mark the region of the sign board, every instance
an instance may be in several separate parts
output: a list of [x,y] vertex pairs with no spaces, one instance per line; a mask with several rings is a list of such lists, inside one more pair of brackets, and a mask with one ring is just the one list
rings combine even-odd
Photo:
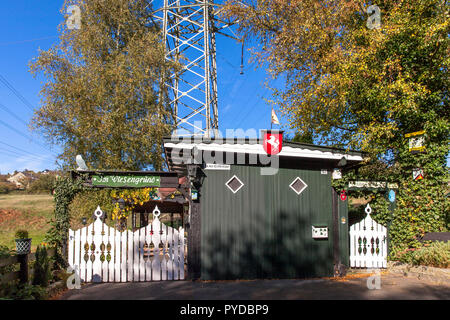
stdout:
[[424,130],[420,131],[409,133],[404,136],[409,139],[409,151],[412,153],[417,153],[425,151],[425,135],[424,137],[425,131]]
[[393,189],[398,189],[398,187],[397,183],[392,183],[380,181],[349,181],[349,183],[348,187],[351,188],[365,188],[384,189],[388,188]]
[[415,169],[413,169],[413,178],[415,181],[420,180],[424,178],[424,174],[423,169],[417,168]]
[[138,188],[149,187],[160,187],[160,176],[151,176],[129,175],[92,175],[92,186],[117,187],[134,187]]
[[342,178],[342,174],[340,169],[334,169],[332,173],[332,179],[340,179]]
[[228,164],[209,164],[207,163],[205,167],[205,170],[230,170],[230,165]]
[[391,189],[388,194],[388,198],[391,203],[395,202],[396,195],[394,190]]
[[264,133],[263,137],[263,148],[265,152],[269,155],[275,155],[282,151],[283,133],[283,131],[275,130],[266,130],[262,132]]

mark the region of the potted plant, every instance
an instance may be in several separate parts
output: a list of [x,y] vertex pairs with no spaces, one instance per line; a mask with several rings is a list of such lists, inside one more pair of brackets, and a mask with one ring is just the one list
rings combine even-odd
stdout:
[[24,230],[17,230],[15,234],[16,250],[16,254],[26,254],[30,253],[32,239],[28,237],[28,231]]

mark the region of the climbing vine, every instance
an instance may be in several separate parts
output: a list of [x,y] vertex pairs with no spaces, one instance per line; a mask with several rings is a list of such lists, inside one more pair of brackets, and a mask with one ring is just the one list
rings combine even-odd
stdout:
[[[436,137],[441,133],[433,127],[428,127],[426,142],[426,153],[413,154],[409,152],[407,139],[395,149],[395,161],[390,164],[385,164],[380,161],[374,161],[365,164],[362,168],[343,173],[342,179],[333,180],[333,185],[337,191],[344,190],[348,191],[348,181],[363,180],[392,182],[397,184],[395,207],[390,210],[390,203],[386,196],[387,190],[350,190],[349,195],[356,198],[363,197],[370,201],[370,205],[373,210],[372,217],[378,222],[388,227],[390,243],[390,257],[394,257],[396,253],[409,248],[417,248],[422,245],[419,240],[426,232],[444,232],[450,230],[450,199],[448,195],[449,168],[445,164],[445,160],[448,153],[448,144],[442,144]],[[422,168],[424,172],[424,178],[420,180],[414,180],[412,173],[413,168]]]
[[46,235],[45,241],[53,246],[60,247],[63,242],[67,237],[68,231],[70,227],[70,221],[69,206],[76,194],[84,189],[81,178],[73,180],[68,176],[59,178],[55,180],[54,196],[55,210],[54,219],[51,220],[51,227]]
[[73,180],[68,176],[64,177],[60,177],[55,181],[54,190],[54,195],[55,211],[54,217],[50,222],[50,228],[47,232],[44,241],[57,249],[56,254],[54,258],[55,262],[54,268],[63,268],[67,266],[67,262],[65,261],[64,254],[60,249],[64,248],[70,226],[70,222],[69,205],[77,193],[83,190],[82,179]]

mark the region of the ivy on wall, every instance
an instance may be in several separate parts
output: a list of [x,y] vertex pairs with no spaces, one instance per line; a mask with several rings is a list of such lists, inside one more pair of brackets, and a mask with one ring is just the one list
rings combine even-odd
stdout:
[[[425,152],[413,154],[409,152],[408,140],[404,138],[404,143],[393,150],[393,162],[388,164],[377,161],[373,161],[356,170],[352,170],[343,174],[342,179],[333,180],[333,185],[337,191],[348,189],[348,182],[359,180],[397,182],[395,207],[390,210],[391,205],[387,197],[388,190],[369,190],[365,189],[351,190],[350,195],[356,198],[364,197],[370,200],[370,205],[373,209],[372,216],[376,221],[388,227],[390,243],[390,257],[394,257],[398,252],[410,248],[417,248],[421,246],[420,239],[426,232],[446,232],[450,230],[450,199],[448,195],[449,169],[446,165],[446,157],[448,153],[448,144],[439,142],[443,139],[438,137],[442,132],[437,128],[429,127],[427,131]],[[412,172],[414,168],[421,168],[424,172],[424,179],[414,181]]]

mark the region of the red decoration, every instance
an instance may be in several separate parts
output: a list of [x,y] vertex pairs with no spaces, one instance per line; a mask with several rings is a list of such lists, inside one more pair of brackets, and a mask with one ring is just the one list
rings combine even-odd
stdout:
[[282,146],[283,135],[283,131],[276,130],[272,131],[273,130],[268,130],[264,132],[263,145],[263,147],[265,151],[268,155],[275,155],[281,152]]
[[345,191],[346,190],[342,190],[340,194],[340,198],[343,202],[344,201],[347,199],[347,195]]

